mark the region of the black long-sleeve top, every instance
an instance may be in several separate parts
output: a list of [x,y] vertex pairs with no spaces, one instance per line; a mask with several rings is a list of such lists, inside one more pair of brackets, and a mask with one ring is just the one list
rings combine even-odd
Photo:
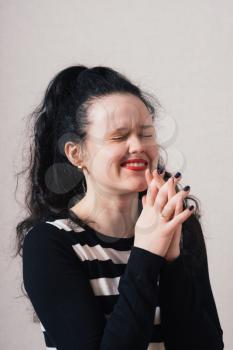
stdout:
[[27,232],[23,245],[23,279],[25,288],[40,321],[47,349],[68,350],[218,350],[224,349],[223,336],[209,279],[207,255],[200,269],[194,274],[185,270],[183,254],[170,263],[163,257],[138,247],[133,246],[134,236],[127,238],[115,238],[104,235],[87,226],[83,229],[68,218],[47,221],[36,225]]

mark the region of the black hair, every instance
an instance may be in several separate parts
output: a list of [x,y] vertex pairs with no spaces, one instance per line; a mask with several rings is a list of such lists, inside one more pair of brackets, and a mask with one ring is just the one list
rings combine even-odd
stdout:
[[[85,175],[70,163],[64,152],[64,146],[67,141],[78,142],[82,150],[85,143],[89,123],[88,116],[88,108],[95,99],[114,93],[132,94],[141,99],[150,113],[154,122],[161,105],[157,98],[141,89],[122,74],[108,67],[98,66],[91,68],[81,65],[69,67],[59,72],[49,83],[41,102],[29,116],[29,123],[32,122],[31,133],[26,141],[29,145],[29,152],[27,156],[28,163],[24,169],[16,174],[17,180],[15,193],[18,187],[18,177],[26,174],[25,206],[27,211],[27,216],[16,225],[16,250],[15,257],[19,254],[22,258],[22,249],[25,236],[28,230],[35,225],[52,217],[68,217],[76,223],[84,227],[88,222],[81,221],[70,209],[74,204],[85,196],[86,186]],[[189,195],[184,201],[184,207],[188,206],[190,200],[195,201],[195,211],[183,225],[186,232],[182,238],[182,252],[189,257],[193,264],[200,264],[205,254],[205,247],[202,230],[199,221],[201,215],[198,201],[193,195]],[[165,168],[164,161],[160,155],[158,168]],[[147,191],[139,192],[139,203],[142,210],[141,198]],[[172,175],[169,171],[165,171],[164,179],[167,180]],[[181,190],[177,184],[176,191]]]

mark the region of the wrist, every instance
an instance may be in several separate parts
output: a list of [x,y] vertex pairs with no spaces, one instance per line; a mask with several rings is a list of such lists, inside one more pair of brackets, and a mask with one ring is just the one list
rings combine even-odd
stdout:
[[166,261],[168,262],[172,262],[177,259],[180,255],[180,251],[175,252],[177,253],[167,254],[165,257]]

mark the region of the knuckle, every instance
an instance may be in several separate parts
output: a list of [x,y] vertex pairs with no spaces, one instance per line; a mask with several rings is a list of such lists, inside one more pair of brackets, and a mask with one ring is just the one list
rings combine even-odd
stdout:
[[171,214],[169,213],[173,210],[173,206],[169,205],[167,205],[164,211],[165,213],[165,215]]
[[151,182],[150,183],[149,188],[153,188],[154,185],[155,187],[156,182],[154,178],[153,178]]
[[183,198],[189,195],[189,190],[188,192],[186,191],[181,190],[179,193],[181,198]]
[[182,200],[189,194],[186,192],[181,191],[180,193],[179,191],[179,197],[180,201],[184,201]]
[[166,183],[165,181],[165,184],[172,185],[173,183],[173,177],[170,177]]
[[162,201],[161,198],[162,197],[157,196],[156,200],[155,201],[155,206],[156,208],[161,206]]
[[183,201],[183,194],[180,192],[176,193],[172,198],[173,202],[178,203],[182,201]]

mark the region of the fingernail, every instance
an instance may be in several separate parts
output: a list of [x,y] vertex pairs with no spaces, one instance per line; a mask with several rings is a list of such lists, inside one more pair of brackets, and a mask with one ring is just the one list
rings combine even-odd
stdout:
[[189,205],[189,209],[191,212],[194,208],[194,206],[192,204],[190,207]]
[[157,169],[157,172],[160,176],[164,171],[164,169]]
[[179,178],[181,175],[180,171],[179,173],[178,171],[174,176],[175,178]]
[[182,189],[185,191],[189,191],[190,187],[191,186],[186,186]]

